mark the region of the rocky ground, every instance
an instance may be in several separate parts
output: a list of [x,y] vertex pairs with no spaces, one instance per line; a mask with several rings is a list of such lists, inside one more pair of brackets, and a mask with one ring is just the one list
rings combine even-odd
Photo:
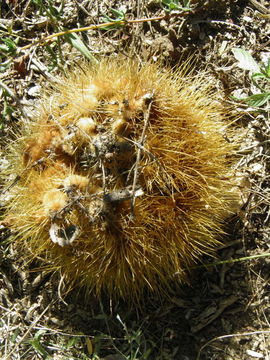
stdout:
[[[235,360],[270,359],[270,325],[269,250],[270,158],[269,92],[270,66],[266,66],[270,58],[270,2],[261,0],[193,1],[154,0],[100,1],[9,0],[1,2],[0,25],[0,88],[2,117],[0,121],[1,169],[7,166],[5,155],[6,145],[12,140],[21,120],[30,114],[44,87],[54,78],[84,58],[118,56],[136,57],[140,61],[162,61],[168,66],[178,66],[191,56],[196,73],[207,69],[214,82],[215,89],[233,110],[234,123],[241,145],[235,154],[236,160],[235,168],[241,179],[243,193],[241,208],[229,222],[223,246],[218,249],[216,259],[205,257],[202,262],[213,266],[199,266],[192,271],[189,284],[175,290],[169,299],[157,299],[148,294],[140,309],[132,308],[123,302],[114,302],[105,296],[101,299],[91,298],[85,299],[82,294],[70,293],[64,300],[61,295],[61,284],[59,273],[43,277],[42,265],[22,263],[15,245],[9,243],[9,230],[1,224],[0,261],[0,355],[2,359],[95,359],[118,360],[122,359]],[[116,21],[112,27],[78,33],[78,39],[62,35],[50,42],[37,44],[24,50],[19,49],[62,30],[103,23],[112,20]],[[118,21],[144,18],[153,20],[123,24]],[[252,71],[265,75],[256,78],[257,86],[251,78]],[[0,205],[4,209],[4,197]],[[40,271],[32,271],[40,266]],[[242,52],[234,48],[247,50]]]

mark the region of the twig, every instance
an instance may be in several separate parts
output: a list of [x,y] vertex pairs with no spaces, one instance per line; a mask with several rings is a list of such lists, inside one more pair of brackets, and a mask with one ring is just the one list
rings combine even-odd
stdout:
[[266,7],[256,0],[249,0],[249,1],[256,9],[264,14],[270,14],[269,8],[268,10]]
[[21,343],[26,340],[28,336],[31,331],[39,321],[42,317],[48,310],[50,307],[55,301],[51,301],[47,306],[42,312],[30,325],[25,333],[22,337],[16,344],[13,348],[3,359],[4,360],[10,360],[11,355],[16,353]]
[[[183,17],[190,14],[194,14],[195,10],[189,10],[190,11],[185,11],[177,13],[167,14],[160,16],[148,18],[135,19],[131,20],[125,20],[113,21],[95,25],[92,25],[85,27],[62,31],[57,33],[52,34],[34,42],[23,47],[19,49],[19,53],[21,51],[27,50],[33,46],[42,44],[43,45],[53,39],[64,35],[69,34],[92,30],[96,30],[102,28],[116,25],[126,25],[130,24],[131,25],[139,23],[155,21],[159,21],[171,18],[172,17]],[[196,10],[197,12],[199,9]]]
[[193,22],[195,24],[205,23],[210,24],[216,24],[225,25],[229,27],[233,27],[238,29],[241,30],[243,29],[239,26],[233,23],[228,22],[224,21],[216,20],[198,20]]
[[249,260],[261,258],[270,256],[270,254],[269,252],[265,252],[265,253],[254,255],[239,258],[224,260],[225,261],[220,261],[208,264],[198,265],[190,267],[188,268],[191,269],[208,268],[214,266],[226,264],[230,264],[238,262],[241,262]]
[[257,331],[241,333],[230,334],[217,337],[214,338],[209,341],[203,345],[200,349],[196,358],[196,360],[199,360],[200,358],[201,353],[204,348],[208,346],[213,342],[218,340],[227,339],[225,338],[240,337],[249,336],[253,335],[264,334],[270,334],[270,330],[267,330],[263,331]]
[[[167,189],[169,194],[172,194],[172,189],[169,188],[168,184],[170,184],[170,180],[163,165],[159,159],[150,151],[148,150],[143,146],[139,143],[131,139],[126,138],[124,137],[125,140],[128,141],[136,146],[143,151],[150,157],[152,161],[157,163],[157,165],[161,171],[161,176],[165,176],[163,177],[164,181],[164,184]],[[127,178],[127,182],[128,182],[130,177],[130,173],[129,173]],[[130,171],[131,172],[132,170],[135,165],[135,163]]]
[[14,100],[20,111],[22,115],[26,118],[28,118],[28,117],[24,110],[20,100],[10,88],[1,81],[0,82],[0,88],[1,88]]
[[149,122],[150,112],[153,101],[153,93],[151,94],[147,94],[144,96],[145,100],[149,101],[147,108],[144,113],[144,125],[139,143],[135,165],[134,171],[134,175],[132,188],[131,209],[131,218],[134,218],[134,214],[135,196],[135,191],[138,177],[138,173],[139,163],[140,162],[142,149],[144,145],[146,135],[146,131],[148,127]]

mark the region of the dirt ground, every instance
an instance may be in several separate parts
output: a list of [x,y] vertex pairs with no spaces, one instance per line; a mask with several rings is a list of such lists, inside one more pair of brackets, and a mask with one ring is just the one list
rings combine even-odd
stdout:
[[[216,90],[232,108],[235,115],[235,126],[241,139],[235,167],[245,184],[241,210],[227,222],[227,235],[215,258],[204,257],[202,264],[223,263],[207,267],[200,266],[192,271],[189,284],[176,288],[169,298],[156,298],[147,293],[141,308],[132,308],[123,301],[115,302],[105,296],[101,300],[94,297],[85,299],[82,293],[71,293],[63,300],[61,296],[61,277],[57,273],[43,277],[42,267],[39,272],[31,270],[40,265],[22,263],[14,245],[8,241],[10,232],[3,224],[0,229],[0,359],[94,359],[119,360],[123,359],[188,360],[235,360],[270,359],[270,243],[269,238],[270,170],[269,81],[258,89],[251,80],[249,71],[240,66],[232,49],[239,48],[247,50],[261,67],[270,59],[270,2],[261,0],[193,1],[185,2],[187,10],[178,9],[185,1],[132,0],[123,1],[59,0],[10,0],[1,2],[0,25],[0,84],[1,104],[0,138],[1,150],[0,169],[8,165],[5,156],[6,145],[14,138],[14,132],[23,117],[28,115],[38,101],[42,88],[48,84],[51,78],[62,73],[71,66],[80,62],[84,56],[100,58],[119,55],[136,58],[140,61],[163,61],[167,66],[176,67],[192,56],[196,73],[208,69]],[[69,38],[62,36],[46,44],[33,46],[19,53],[20,48],[61,30],[78,28],[121,18],[129,19],[155,18],[150,21],[122,25],[116,22],[111,29],[88,30],[77,34],[86,48],[79,49]],[[238,101],[235,97],[245,97],[263,92],[268,93],[268,101],[255,106],[244,101]],[[0,205],[3,210],[5,199],[1,197]],[[172,10],[165,4],[178,5]]]

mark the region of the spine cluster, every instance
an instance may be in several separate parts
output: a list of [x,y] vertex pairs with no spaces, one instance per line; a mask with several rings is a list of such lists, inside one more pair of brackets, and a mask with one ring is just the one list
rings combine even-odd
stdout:
[[110,60],[95,66],[73,71],[68,78],[62,79],[53,92],[44,98],[31,123],[25,125],[23,132],[10,152],[11,167],[6,175],[19,174],[20,178],[10,190],[11,198],[7,206],[6,222],[17,231],[16,243],[29,250],[31,256],[43,258],[49,269],[60,269],[70,286],[83,286],[98,293],[103,289],[113,296],[139,297],[145,287],[158,292],[168,286],[172,279],[184,280],[186,269],[203,253],[208,253],[217,242],[217,236],[221,231],[221,225],[233,200],[230,181],[228,157],[232,148],[224,139],[222,133],[226,116],[217,102],[211,98],[207,80],[203,75],[188,77],[179,71],[173,72],[148,63],[141,67],[135,63]]

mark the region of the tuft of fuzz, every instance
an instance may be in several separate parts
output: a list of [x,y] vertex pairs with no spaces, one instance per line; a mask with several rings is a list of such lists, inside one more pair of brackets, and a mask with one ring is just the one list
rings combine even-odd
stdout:
[[217,237],[222,233],[222,224],[234,202],[230,171],[229,156],[233,147],[223,138],[227,113],[214,98],[206,74],[187,76],[185,66],[176,72],[156,65],[109,59],[93,66],[86,66],[81,70],[75,69],[57,84],[57,88],[44,98],[32,122],[25,122],[22,135],[18,136],[9,154],[11,167],[6,173],[6,180],[17,174],[16,180],[10,188],[5,220],[17,233],[14,242],[30,255],[44,260],[47,270],[60,270],[70,287],[82,286],[99,294],[104,290],[112,296],[139,299],[144,289],[161,292],[170,286],[171,280],[184,281],[187,269],[204,253],[210,253],[218,243]]

